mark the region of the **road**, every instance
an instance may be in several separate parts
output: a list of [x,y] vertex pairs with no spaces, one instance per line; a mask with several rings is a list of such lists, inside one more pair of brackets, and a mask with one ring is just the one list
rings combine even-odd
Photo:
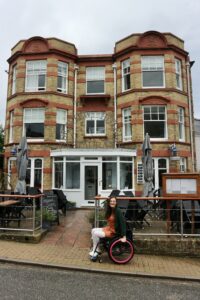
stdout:
[[86,300],[95,299],[101,300],[102,299],[106,300],[110,299],[114,300],[118,299],[151,300],[165,300],[163,299],[172,300],[191,300],[191,299],[195,300],[199,299],[200,291],[200,282],[169,280],[154,279],[138,277],[137,278],[121,275],[122,276],[116,275],[98,274],[89,272],[67,271],[47,268],[31,267],[7,264],[0,264],[0,299],[3,300],[33,300],[61,300],[70,299],[75,300],[82,299]]

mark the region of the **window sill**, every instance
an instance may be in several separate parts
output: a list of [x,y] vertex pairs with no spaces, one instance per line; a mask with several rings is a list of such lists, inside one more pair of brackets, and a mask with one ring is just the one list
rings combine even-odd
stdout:
[[86,135],[85,134],[84,139],[88,139],[86,138],[90,139],[95,138],[96,139],[100,139],[98,138],[103,139],[107,138],[107,135]]
[[37,139],[29,138],[27,136],[27,142],[44,142],[44,137],[43,139],[35,138]]

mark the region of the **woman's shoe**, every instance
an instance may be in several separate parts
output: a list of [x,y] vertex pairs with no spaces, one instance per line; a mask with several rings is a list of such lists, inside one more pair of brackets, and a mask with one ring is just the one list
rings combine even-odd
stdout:
[[93,256],[95,252],[93,251],[95,250],[93,250],[88,253],[90,254],[88,255]]
[[89,252],[89,255],[92,256],[96,255],[101,254],[101,250],[97,248],[95,251],[93,250]]

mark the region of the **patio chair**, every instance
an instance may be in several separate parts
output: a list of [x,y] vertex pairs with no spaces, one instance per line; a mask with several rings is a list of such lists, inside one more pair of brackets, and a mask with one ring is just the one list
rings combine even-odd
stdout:
[[62,190],[57,189],[53,189],[54,194],[57,195],[58,199],[58,209],[62,211],[63,215],[66,216],[66,213],[67,209],[72,207],[72,206],[69,201],[68,201],[66,196]]
[[[187,227],[191,228],[192,222],[192,202],[191,200],[185,201],[183,201],[183,225],[186,230]],[[200,227],[200,206],[198,201],[194,201],[193,199],[194,203],[194,223],[195,229],[199,229]]]
[[[28,186],[27,189],[27,194],[30,195],[35,195],[42,194],[39,188],[35,187],[32,187]],[[40,208],[40,200],[38,199],[35,200],[36,205],[36,209],[39,210]],[[27,199],[27,203],[32,205],[33,201],[32,203],[33,200],[30,198],[31,199]]]
[[[7,212],[8,224],[12,221],[12,222],[16,222],[18,223],[18,227],[20,227],[21,220],[26,218],[25,214],[23,212],[26,207],[26,199],[24,198],[20,198],[20,199],[16,197],[17,198],[12,198],[13,200],[17,200],[20,202],[11,206],[7,208]],[[14,195],[19,195],[19,193],[17,192],[15,192]]]
[[115,197],[119,196],[120,192],[120,190],[115,189],[117,190],[112,190],[109,196],[110,197]]

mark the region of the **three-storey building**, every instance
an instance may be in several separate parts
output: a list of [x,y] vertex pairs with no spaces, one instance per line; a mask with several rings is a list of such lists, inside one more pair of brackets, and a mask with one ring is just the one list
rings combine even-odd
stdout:
[[22,136],[26,135],[28,143],[29,162],[27,173],[27,185],[36,186],[44,190],[54,188],[58,188],[67,193],[68,199],[76,202],[77,206],[94,205],[93,197],[98,194],[109,194],[112,189],[131,190],[137,195],[141,194],[143,186],[142,151],[142,145],[145,133],[149,133],[151,139],[154,168],[154,182],[155,188],[161,187],[161,173],[165,172],[194,171],[193,111],[190,70],[190,62],[188,54],[184,49],[184,41],[170,33],[160,33],[153,30],[142,34],[133,34],[115,43],[114,53],[107,55],[78,55],[76,47],[72,44],[55,38],[34,37],[27,40],[19,41],[13,48],[9,60],[9,71],[5,147],[5,166],[12,178],[16,178],[15,156],[12,155],[12,149],[19,143]]

